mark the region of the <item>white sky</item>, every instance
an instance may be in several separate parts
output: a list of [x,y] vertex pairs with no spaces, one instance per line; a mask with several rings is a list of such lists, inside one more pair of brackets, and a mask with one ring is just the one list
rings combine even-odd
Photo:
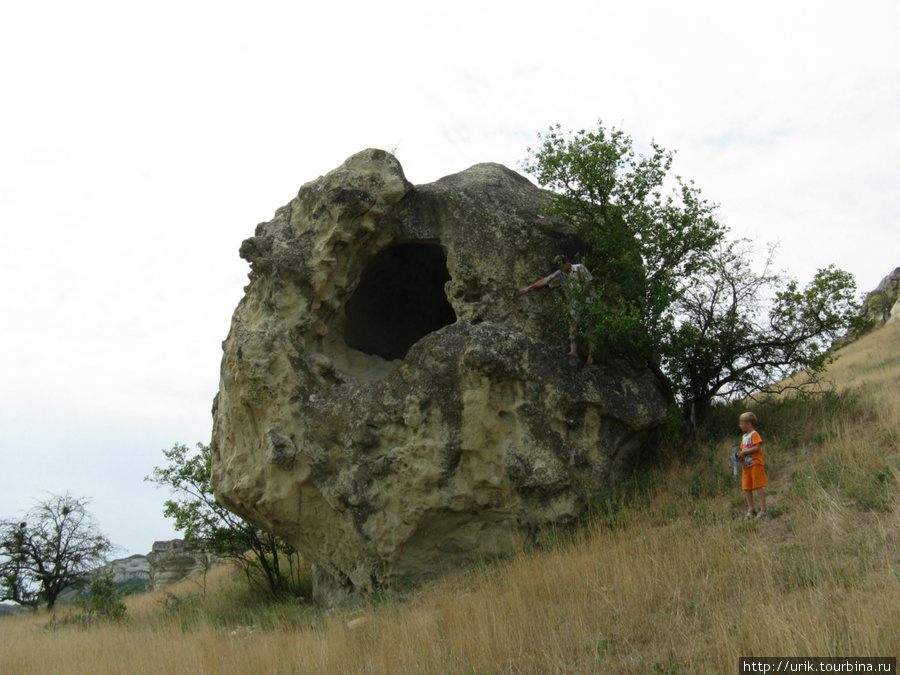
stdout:
[[652,139],[677,152],[675,170],[696,182],[735,234],[781,243],[778,263],[805,284],[817,268],[833,263],[855,274],[860,291],[870,290],[900,263],[900,39],[900,2],[863,0],[853,3],[765,0],[748,5],[715,1],[582,1],[329,2],[162,0],[157,2],[30,0],[0,8],[0,516],[15,517],[48,491],[92,497],[92,512],[123,555],[149,552],[153,541],[178,536],[160,512],[167,493],[142,481],[174,443],[209,442],[221,348],[249,269],[237,254],[240,243],[306,184],[367,146],[394,150],[413,184],[427,183],[480,162],[499,162],[516,169],[539,134],[558,122],[566,129],[594,128],[598,119],[624,130],[643,148]]

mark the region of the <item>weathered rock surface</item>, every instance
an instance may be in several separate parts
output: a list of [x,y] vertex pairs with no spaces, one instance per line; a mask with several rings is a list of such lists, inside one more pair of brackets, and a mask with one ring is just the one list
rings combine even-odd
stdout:
[[150,564],[146,556],[137,554],[126,558],[113,560],[103,566],[112,573],[114,583],[121,584],[145,581],[149,580],[150,574]]
[[864,310],[866,314],[866,318],[870,320],[875,328],[894,322],[900,318],[900,266],[884,278],[874,290],[867,294]]
[[546,193],[501,165],[482,164],[427,185],[411,186],[393,155],[369,149],[348,159],[341,167],[301,188],[297,197],[243,243],[240,254],[251,263],[250,283],[234,314],[222,361],[220,389],[214,405],[213,484],[218,500],[244,518],[287,539],[315,564],[314,593],[321,604],[335,604],[355,594],[432,576],[441,570],[518,548],[540,527],[574,520],[605,486],[629,469],[664,416],[667,404],[651,373],[612,360],[589,366],[566,355],[552,290],[517,296],[516,289],[552,271],[551,258],[559,252],[573,255],[581,245],[575,234],[544,214]]
[[147,586],[149,590],[161,590],[192,574],[204,571],[214,562],[214,558],[206,553],[193,550],[180,539],[154,542],[152,550],[146,557],[149,567],[149,580]]

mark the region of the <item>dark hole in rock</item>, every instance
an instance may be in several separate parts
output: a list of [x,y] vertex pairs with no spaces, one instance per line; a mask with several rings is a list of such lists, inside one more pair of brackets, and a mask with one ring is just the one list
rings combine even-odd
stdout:
[[444,286],[450,279],[446,263],[446,254],[439,245],[412,243],[389,248],[375,256],[363,271],[357,288],[345,307],[344,339],[349,347],[390,360],[403,358],[412,345],[426,335],[456,321],[456,316],[445,295]]

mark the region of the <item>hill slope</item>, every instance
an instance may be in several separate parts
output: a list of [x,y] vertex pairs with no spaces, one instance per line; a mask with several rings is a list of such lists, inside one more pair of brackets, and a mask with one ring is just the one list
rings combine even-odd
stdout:
[[[900,519],[898,493],[900,454],[900,326],[889,326],[845,347],[830,373],[839,390],[817,399],[774,400],[754,406],[765,442],[771,519],[745,522],[743,497],[726,467],[728,449],[737,436],[738,407],[719,411],[722,436],[712,436],[689,458],[662,452],[660,461],[599,501],[592,516],[578,529],[548,533],[536,548],[504,561],[493,561],[396,598],[380,598],[355,611],[322,613],[292,602],[261,606],[232,584],[186,596],[147,596],[133,599],[128,625],[100,627],[87,632],[33,630],[34,619],[7,619],[0,637],[1,668],[8,672],[125,672],[136,662],[147,672],[286,673],[735,673],[739,656],[896,656],[900,651]],[[76,665],[70,657],[78,645],[91,645]]]

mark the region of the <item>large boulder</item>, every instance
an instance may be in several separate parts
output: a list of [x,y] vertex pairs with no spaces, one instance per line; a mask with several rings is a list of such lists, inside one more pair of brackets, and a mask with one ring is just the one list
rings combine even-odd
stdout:
[[241,255],[251,263],[250,283],[236,310],[223,349],[220,390],[213,408],[212,481],[218,501],[249,521],[288,540],[315,564],[314,592],[318,601],[330,605],[373,590],[427,578],[444,569],[520,548],[541,527],[575,520],[605,487],[629,470],[666,414],[666,400],[650,370],[608,359],[589,366],[567,355],[555,292],[544,289],[518,297],[516,289],[550,272],[555,253],[575,254],[581,244],[575,232],[545,213],[547,194],[513,171],[497,164],[482,164],[427,185],[411,186],[394,156],[380,150],[367,150],[349,158],[341,167],[308,184],[241,246]]

